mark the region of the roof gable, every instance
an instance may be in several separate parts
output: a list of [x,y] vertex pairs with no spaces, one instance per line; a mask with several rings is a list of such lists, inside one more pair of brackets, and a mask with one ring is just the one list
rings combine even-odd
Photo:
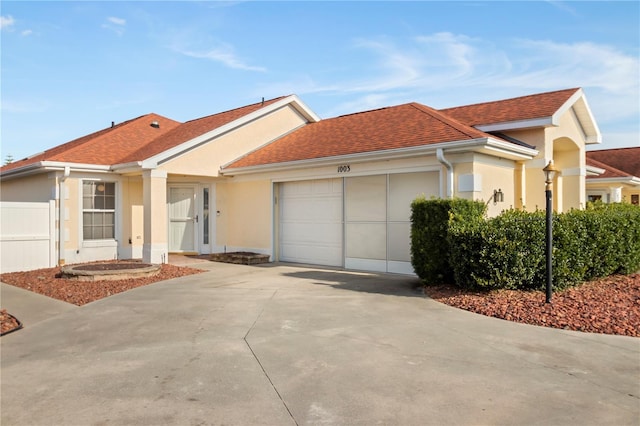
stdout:
[[279,97],[274,99],[253,104],[216,114],[188,121],[175,128],[154,140],[152,144],[147,144],[130,153],[121,163],[125,163],[137,161],[141,161],[162,153],[183,143],[218,128],[230,123],[262,108],[273,104],[285,98],[286,97]]
[[553,116],[573,94],[580,89],[574,88],[558,91],[531,95],[502,100],[444,109],[440,111],[468,125],[475,126],[538,119]]
[[444,113],[451,116],[468,125],[473,126],[480,130],[489,132],[552,126],[558,126],[562,115],[571,109],[584,135],[586,143],[601,143],[601,135],[581,88],[568,89],[501,100],[451,108],[440,110]]
[[365,153],[421,146],[446,142],[469,140],[481,138],[490,138],[491,136],[472,127],[467,126],[427,106],[415,103],[401,105],[341,116],[309,124],[231,163],[225,169],[248,167]]

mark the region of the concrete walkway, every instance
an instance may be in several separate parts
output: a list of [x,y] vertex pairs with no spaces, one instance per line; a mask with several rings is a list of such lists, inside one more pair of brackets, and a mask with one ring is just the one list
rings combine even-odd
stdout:
[[640,338],[588,334],[529,326],[476,315],[442,305],[423,296],[413,278],[278,265],[254,267],[202,262],[208,272],[142,287],[65,312],[2,338],[2,425],[128,425],[285,424],[386,425],[570,424],[637,425],[640,421]]
[[75,305],[54,299],[17,287],[0,282],[0,306],[20,321],[21,321],[24,327],[29,327],[40,322],[57,316],[57,315],[72,311],[79,308]]

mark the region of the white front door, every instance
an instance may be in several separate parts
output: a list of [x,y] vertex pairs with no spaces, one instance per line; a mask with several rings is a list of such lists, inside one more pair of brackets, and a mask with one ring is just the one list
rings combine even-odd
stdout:
[[196,190],[194,186],[171,186],[168,188],[169,232],[169,252],[197,252],[197,232],[198,228],[196,224],[198,220],[196,205]]

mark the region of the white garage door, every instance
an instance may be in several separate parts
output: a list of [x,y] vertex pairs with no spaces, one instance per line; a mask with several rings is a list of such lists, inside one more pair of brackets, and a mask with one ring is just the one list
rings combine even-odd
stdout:
[[343,186],[342,179],[338,178],[284,183],[280,184],[279,199],[279,256],[281,261],[304,263],[333,266],[343,266],[342,233],[343,226],[342,201]]

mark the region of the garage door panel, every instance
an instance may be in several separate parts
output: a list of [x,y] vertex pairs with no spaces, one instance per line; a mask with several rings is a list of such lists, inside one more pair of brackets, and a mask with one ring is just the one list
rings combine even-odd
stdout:
[[332,223],[301,223],[291,222],[291,223],[281,223],[281,233],[286,236],[285,242],[290,244],[299,243],[314,244],[314,243],[330,245],[338,245],[342,243],[342,232]]
[[316,243],[310,244],[297,243],[295,244],[283,244],[280,246],[281,254],[281,259],[284,261],[289,261],[299,263],[305,263],[322,265],[339,266],[342,264],[342,257],[341,250],[338,254],[333,246],[328,246]]
[[411,226],[410,223],[389,223],[388,231],[389,239],[389,250],[388,259],[392,261],[411,262],[410,247],[410,230]]
[[326,222],[334,222],[342,220],[342,208],[341,197],[326,197],[321,199],[305,198],[291,198],[280,200],[285,204],[281,216],[281,221],[286,222],[305,222],[309,223]]
[[386,223],[354,223],[346,225],[346,238],[348,242],[347,247],[346,256],[350,258],[375,259],[382,260],[386,259]]
[[334,266],[341,266],[343,257],[342,246],[342,179],[326,179],[320,180],[280,183],[280,204],[279,237],[280,259],[284,261],[319,264]]
[[386,202],[386,175],[378,175],[374,176],[368,176],[347,178],[345,183],[347,196],[345,200],[345,215],[347,222],[356,221],[382,221],[386,220],[387,211]]
[[389,176],[389,221],[409,221],[411,212],[410,206],[413,200],[417,197],[423,195],[427,198],[439,195],[439,176],[437,172],[419,172],[413,173],[394,174]]

